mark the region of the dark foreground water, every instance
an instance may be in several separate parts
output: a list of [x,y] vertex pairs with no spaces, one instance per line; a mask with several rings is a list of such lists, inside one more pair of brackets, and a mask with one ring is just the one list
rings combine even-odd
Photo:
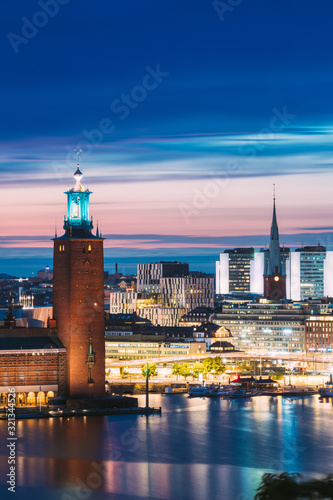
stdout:
[[7,422],[0,422],[1,439],[0,476],[0,498],[68,500],[100,500],[104,499],[127,500],[151,499],[200,500],[253,500],[255,490],[264,472],[290,471],[312,476],[333,472],[333,411],[332,402],[321,403],[316,395],[291,401],[283,398],[259,397],[248,400],[224,400],[190,399],[185,395],[153,395],[150,401],[153,406],[163,406],[162,416],[125,416],[17,421],[17,455],[16,494],[7,492],[6,476],[8,472],[7,455]]

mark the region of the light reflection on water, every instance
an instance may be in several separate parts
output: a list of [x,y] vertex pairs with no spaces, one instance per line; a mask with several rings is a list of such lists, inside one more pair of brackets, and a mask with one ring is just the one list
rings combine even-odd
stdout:
[[[17,496],[20,500],[46,498],[53,500],[94,499],[137,500],[141,499],[252,500],[257,486],[263,473],[281,471],[300,472],[306,475],[330,473],[329,464],[333,463],[332,402],[321,403],[318,396],[290,399],[267,397],[259,397],[248,400],[232,400],[189,398],[185,395],[150,395],[150,406],[162,406],[162,415],[148,416],[87,417],[79,418],[17,421]],[[6,491],[5,478],[8,471],[6,446],[7,422],[1,422],[0,486],[1,498],[13,498]],[[139,396],[139,405],[144,405],[144,396]]]

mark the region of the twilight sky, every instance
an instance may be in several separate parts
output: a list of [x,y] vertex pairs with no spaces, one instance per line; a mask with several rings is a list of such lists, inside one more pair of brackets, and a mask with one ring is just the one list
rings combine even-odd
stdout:
[[92,189],[91,212],[95,221],[99,220],[106,240],[106,266],[127,260],[124,271],[133,271],[135,262],[161,258],[193,259],[196,268],[212,270],[220,249],[236,246],[260,246],[268,242],[272,207],[272,184],[276,184],[278,219],[281,241],[290,246],[321,243],[332,247],[333,215],[332,185],[333,131],[333,60],[332,1],[282,0],[275,2],[264,0],[140,0],[83,2],[78,0],[6,1],[0,21],[2,36],[0,94],[1,132],[0,172],[1,190],[0,273],[19,269],[26,273],[51,263],[52,236],[56,225],[60,234],[66,207],[65,189],[73,184],[72,174],[75,169],[75,147],[84,149],[80,166],[84,174],[83,184]]

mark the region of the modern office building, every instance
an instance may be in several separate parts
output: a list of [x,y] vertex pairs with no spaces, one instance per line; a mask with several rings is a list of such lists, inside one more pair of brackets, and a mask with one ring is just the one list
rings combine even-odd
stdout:
[[110,291],[110,314],[131,314],[136,312],[137,308],[137,302],[140,295],[136,292],[114,292]]
[[160,291],[160,279],[167,277],[176,277],[174,276],[183,277],[189,275],[189,265],[186,263],[181,263],[176,261],[172,262],[167,262],[159,261],[161,262],[138,264],[137,269],[137,292],[155,293]]
[[[330,295],[333,290],[333,274],[328,267],[332,258],[329,254],[333,252],[327,252],[324,246],[316,245],[318,246],[307,246],[297,249],[293,252],[291,252],[289,269],[287,266],[287,298],[294,300],[307,300],[310,298],[315,299]],[[325,267],[326,259],[328,255],[328,263]]]
[[184,309],[186,313],[198,307],[205,307],[214,308],[214,279],[209,277],[186,276],[188,277],[183,277],[161,278],[161,301],[164,306],[169,307],[174,307]]
[[[149,319],[154,325],[169,326],[177,325],[183,315],[198,307],[214,307],[214,278],[198,274],[190,275],[188,264],[176,262],[167,263],[161,262],[153,264],[138,264],[138,271],[138,292],[118,292],[110,294],[110,313],[115,314],[123,313],[127,314],[135,312],[138,316]],[[173,276],[162,276],[168,274]]]
[[213,322],[228,329],[233,337],[232,342],[237,350],[247,351],[249,350],[259,354],[278,352],[301,353],[305,351],[305,320],[309,313],[309,308],[296,304],[271,303],[265,299],[260,299],[259,303],[250,303],[236,307],[233,305],[224,306],[222,312],[214,315]]
[[[307,246],[290,251],[290,248],[280,248],[281,269],[285,270],[286,292],[286,299],[296,301],[314,299],[325,297],[333,297],[333,251],[327,250],[324,246],[319,245],[315,246]],[[250,293],[264,295],[264,286],[263,276],[267,267],[267,254],[268,250],[261,249],[254,251],[254,258],[250,260]],[[221,294],[236,293],[230,291],[230,279],[228,269],[227,270],[229,253],[222,253],[217,263],[216,278],[216,293]],[[233,249],[240,253],[241,249]],[[246,281],[248,278],[248,274],[246,270]]]
[[219,261],[216,262],[216,294],[225,294],[241,292],[251,292],[251,263],[254,259],[254,248],[236,248],[234,249],[228,249],[221,253]]

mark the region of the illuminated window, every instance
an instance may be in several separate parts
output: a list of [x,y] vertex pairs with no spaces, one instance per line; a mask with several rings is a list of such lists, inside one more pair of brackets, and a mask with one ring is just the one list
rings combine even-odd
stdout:
[[91,253],[91,245],[89,244],[88,248],[88,252]]
[[63,251],[62,250],[62,246],[60,244],[59,248],[59,252]]
[[63,244],[62,248],[62,251],[65,251],[65,246]]

